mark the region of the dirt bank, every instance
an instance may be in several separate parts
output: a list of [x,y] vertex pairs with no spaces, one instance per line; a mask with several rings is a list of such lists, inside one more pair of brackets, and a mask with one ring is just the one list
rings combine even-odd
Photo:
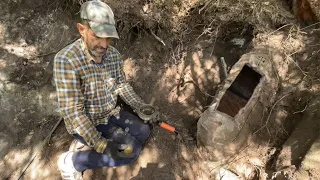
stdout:
[[[217,170],[229,170],[240,177],[249,179],[258,178],[262,179],[275,177],[283,172],[276,169],[278,157],[283,144],[303,115],[305,107],[313,96],[319,93],[319,51],[318,40],[320,33],[314,26],[301,27],[288,2],[272,0],[268,1],[251,0],[239,1],[211,1],[191,0],[159,1],[120,1],[105,1],[114,9],[120,40],[112,43],[122,53],[125,60],[124,70],[128,80],[133,86],[136,92],[147,102],[153,101],[161,109],[163,120],[175,126],[189,136],[180,138],[156,127],[139,160],[134,164],[114,169],[106,168],[83,173],[87,179],[215,179]],[[79,37],[75,25],[77,21],[79,5],[77,1],[66,0],[62,2],[7,0],[0,2],[1,11],[0,16],[0,111],[1,119],[0,136],[0,176],[6,179],[17,179],[33,157],[35,158],[25,172],[24,179],[60,179],[56,164],[57,157],[69,147],[72,137],[66,133],[63,123],[59,125],[52,137],[49,145],[41,146],[41,142],[47,137],[53,127],[60,118],[57,109],[55,89],[52,84],[52,65],[54,54],[63,47]],[[216,162],[213,153],[202,147],[196,147],[196,124],[201,114],[211,102],[222,79],[220,58],[224,57],[229,71],[244,53],[250,52],[253,48],[266,50],[276,71],[279,85],[273,102],[255,116],[260,117],[258,122],[247,121],[249,126],[254,134],[248,146],[239,149],[237,156],[231,157],[225,162]]]

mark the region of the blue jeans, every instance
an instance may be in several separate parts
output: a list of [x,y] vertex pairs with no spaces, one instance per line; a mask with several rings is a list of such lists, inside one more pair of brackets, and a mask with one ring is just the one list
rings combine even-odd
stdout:
[[[104,167],[115,167],[125,165],[133,162],[137,160],[139,156],[142,149],[142,144],[146,141],[150,134],[150,125],[143,123],[143,121],[136,116],[126,111],[121,110],[119,119],[113,116],[109,120],[108,125],[100,125],[96,126],[97,130],[103,134],[101,135],[107,139],[111,139],[116,142],[121,143],[130,144],[133,148],[134,157],[129,159],[115,159],[105,154],[99,153],[94,150],[83,151],[75,152],[72,157],[73,165],[77,171],[81,172],[87,169],[94,169]],[[74,137],[82,143],[88,145],[81,136],[77,134],[74,134]]]

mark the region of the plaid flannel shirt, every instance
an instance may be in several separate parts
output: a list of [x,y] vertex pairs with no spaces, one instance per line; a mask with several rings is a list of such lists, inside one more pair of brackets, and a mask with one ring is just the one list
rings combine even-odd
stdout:
[[125,77],[123,71],[123,62],[120,57],[120,53],[113,47],[109,46],[100,66],[97,65],[86,49],[82,39],[80,39],[58,52],[54,60],[54,76],[58,97],[58,102],[60,111],[64,119],[67,130],[70,134],[78,134],[84,138],[88,145],[92,147],[98,152],[103,152],[107,145],[107,140],[101,136],[101,133],[97,131],[95,126],[108,123],[108,119],[113,115],[118,115],[120,109],[116,105],[118,95],[129,105],[134,109],[138,108],[143,102],[141,98],[134,92],[132,87],[125,81]]

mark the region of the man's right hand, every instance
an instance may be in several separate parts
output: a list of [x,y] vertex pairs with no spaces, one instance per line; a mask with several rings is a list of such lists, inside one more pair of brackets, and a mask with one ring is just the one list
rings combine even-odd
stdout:
[[134,155],[133,151],[132,146],[127,144],[117,143],[115,141],[111,140],[109,140],[106,149],[104,150],[104,154],[106,154],[114,159],[129,159],[134,157]]

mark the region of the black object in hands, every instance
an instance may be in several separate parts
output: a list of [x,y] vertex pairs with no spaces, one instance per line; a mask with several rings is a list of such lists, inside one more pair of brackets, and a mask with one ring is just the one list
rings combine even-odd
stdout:
[[114,159],[129,159],[134,157],[134,155],[133,150],[131,145],[126,144],[116,143],[115,141],[109,140],[106,149],[104,150],[104,154],[106,154]]

